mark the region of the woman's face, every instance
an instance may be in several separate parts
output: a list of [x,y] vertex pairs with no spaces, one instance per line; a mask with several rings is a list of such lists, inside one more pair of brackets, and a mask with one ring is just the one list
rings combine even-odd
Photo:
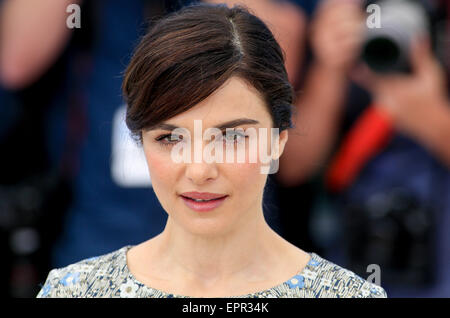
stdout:
[[[255,89],[238,77],[232,77],[219,89],[203,101],[187,111],[169,119],[163,123],[186,129],[184,134],[178,132],[171,136],[172,130],[168,127],[143,131],[143,146],[148,166],[153,188],[162,206],[176,224],[191,233],[201,235],[224,235],[236,229],[241,228],[262,214],[262,205],[263,191],[268,175],[261,172],[261,166],[268,166],[260,160],[260,146],[257,147],[256,161],[250,159],[249,137],[240,137],[239,133],[246,135],[246,129],[251,128],[256,132],[258,141],[264,132],[268,141],[266,156],[271,155],[271,136],[272,120],[263,100]],[[208,211],[197,211],[180,194],[193,191],[227,195],[220,205]],[[200,162],[195,162],[195,152],[199,150],[195,148],[195,139],[201,145],[204,152],[208,144],[223,147],[223,163],[215,161],[209,163],[204,160],[203,153],[200,152]],[[221,126],[222,124],[244,118],[256,122],[225,126],[229,128],[235,128],[235,132],[227,137],[225,128],[220,135],[224,136],[222,140],[209,137],[205,140],[203,135],[208,128]],[[173,152],[175,147],[180,147],[182,142],[191,152],[187,160],[175,162]],[[281,155],[287,140],[287,131],[283,131],[279,136],[278,148]],[[244,142],[245,156],[244,163],[238,162],[237,156],[239,144]],[[195,133],[193,120],[201,120],[201,134]],[[227,149],[234,148],[234,157],[226,158]],[[217,153],[212,149],[212,155]]]

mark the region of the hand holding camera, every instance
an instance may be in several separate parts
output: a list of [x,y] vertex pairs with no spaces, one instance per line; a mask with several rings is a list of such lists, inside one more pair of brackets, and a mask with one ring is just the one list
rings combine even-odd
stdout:
[[395,127],[400,131],[410,135],[416,135],[417,130],[426,125],[428,117],[437,112],[447,110],[447,103],[445,79],[444,72],[432,52],[428,38],[418,38],[412,45],[411,55],[412,74],[397,73],[383,74],[372,72],[366,65],[362,65],[355,74],[354,79],[372,93],[375,105],[386,111],[392,119]]
[[353,65],[359,56],[361,44],[363,40],[364,26],[364,14],[361,8],[360,1],[342,0],[326,0],[321,4],[312,22],[311,31],[311,43],[314,53],[316,63],[330,72],[331,76],[333,72],[346,73]]

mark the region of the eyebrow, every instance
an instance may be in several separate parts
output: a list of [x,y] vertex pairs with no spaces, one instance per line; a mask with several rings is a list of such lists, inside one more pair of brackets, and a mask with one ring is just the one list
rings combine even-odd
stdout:
[[[232,128],[236,127],[240,125],[249,124],[259,124],[259,121],[247,118],[238,118],[240,119],[235,119],[221,124],[214,128],[218,128],[220,130],[224,130],[227,128]],[[145,130],[149,131],[159,129],[165,130],[169,130],[170,131],[179,128],[181,128],[174,125],[165,123],[159,123]]]

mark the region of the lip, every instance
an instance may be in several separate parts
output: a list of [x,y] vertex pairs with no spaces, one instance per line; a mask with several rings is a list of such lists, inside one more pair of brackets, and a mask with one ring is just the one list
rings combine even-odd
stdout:
[[181,193],[181,196],[190,198],[197,199],[208,200],[215,199],[227,196],[228,195],[222,194],[213,193],[205,192],[197,192],[193,191],[195,192],[187,192]]
[[206,202],[197,202],[191,199],[187,198],[182,195],[181,196],[186,206],[195,211],[200,212],[206,212],[211,211],[219,207],[226,200],[228,196],[225,196],[219,199],[216,199],[212,201]]

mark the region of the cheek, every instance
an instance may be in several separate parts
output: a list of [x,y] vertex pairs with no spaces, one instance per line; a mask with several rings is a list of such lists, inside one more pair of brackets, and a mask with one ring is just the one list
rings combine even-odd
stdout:
[[235,191],[238,191],[238,194],[247,194],[250,192],[256,192],[261,190],[261,187],[263,187],[266,181],[266,176],[260,172],[262,164],[258,163],[250,163],[241,163],[229,164],[229,171],[228,175],[233,179],[232,182],[236,188]]
[[174,163],[169,160],[167,160],[167,156],[158,152],[153,152],[150,156],[147,152],[146,157],[149,173],[152,180],[152,184],[154,184],[156,188],[170,182],[170,178]]

